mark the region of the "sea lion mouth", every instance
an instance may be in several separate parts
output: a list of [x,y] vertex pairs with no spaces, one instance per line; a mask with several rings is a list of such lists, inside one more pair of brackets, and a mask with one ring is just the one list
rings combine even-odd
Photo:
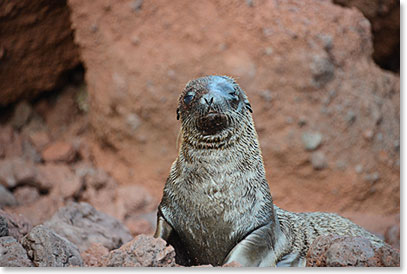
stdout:
[[213,135],[219,132],[228,127],[228,120],[226,115],[218,112],[212,112],[214,111],[210,112],[198,119],[197,123],[197,127],[203,134],[204,135]]

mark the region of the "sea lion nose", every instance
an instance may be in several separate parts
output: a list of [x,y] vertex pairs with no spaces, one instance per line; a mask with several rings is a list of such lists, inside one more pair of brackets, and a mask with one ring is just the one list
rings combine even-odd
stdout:
[[207,93],[203,95],[200,101],[200,103],[206,106],[211,107],[222,104],[222,103],[225,99],[223,94],[219,92],[215,91],[208,91]]
[[212,105],[214,98],[212,97],[208,98],[204,98],[205,103],[210,107]]
[[209,107],[213,105],[215,99],[213,95],[214,94],[208,93],[207,93],[203,95],[200,101],[200,103]]

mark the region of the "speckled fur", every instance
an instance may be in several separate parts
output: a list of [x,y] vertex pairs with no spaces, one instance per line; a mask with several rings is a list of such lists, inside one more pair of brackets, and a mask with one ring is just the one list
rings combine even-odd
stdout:
[[251,114],[246,107],[249,103],[245,94],[233,79],[226,77],[221,77],[231,84],[238,95],[239,105],[233,108],[228,105],[216,105],[217,111],[228,116],[228,127],[214,135],[204,135],[196,128],[197,118],[203,115],[202,110],[193,108],[183,102],[184,95],[192,91],[195,95],[194,100],[198,100],[207,90],[210,84],[217,79],[222,79],[209,76],[189,82],[180,97],[178,112],[182,123],[180,135],[181,139],[178,157],[173,164],[164,189],[164,193],[159,209],[160,215],[178,235],[193,263],[219,265],[232,260],[237,260],[244,265],[279,266],[305,265],[305,255],[310,245],[315,238],[321,235],[331,234],[364,236],[377,245],[383,244],[381,240],[348,220],[335,214],[323,213],[291,213],[274,206],[267,181],[257,136]]

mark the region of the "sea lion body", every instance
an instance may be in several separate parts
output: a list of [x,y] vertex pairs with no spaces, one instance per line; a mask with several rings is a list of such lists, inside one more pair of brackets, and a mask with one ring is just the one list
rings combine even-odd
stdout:
[[178,262],[186,265],[201,264],[211,264],[215,266],[234,261],[246,266],[305,266],[305,255],[312,241],[318,236],[330,234],[366,236],[374,242],[381,244],[379,239],[346,219],[334,214],[324,213],[291,213],[274,206],[266,179],[263,161],[251,113],[251,107],[246,95],[232,78],[221,76],[207,76],[189,82],[180,97],[177,114],[181,121],[181,142],[178,156],[173,164],[165,186],[162,200],[159,206],[158,221],[155,237],[161,237],[174,246],[178,257]]

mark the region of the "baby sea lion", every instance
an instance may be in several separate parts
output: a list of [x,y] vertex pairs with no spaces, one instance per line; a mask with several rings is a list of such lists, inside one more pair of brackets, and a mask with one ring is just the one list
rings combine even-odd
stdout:
[[252,109],[245,93],[233,79],[225,76],[206,76],[189,82],[179,98],[177,118],[181,120],[180,145],[178,156],[173,164],[164,188],[163,198],[159,206],[157,226],[155,237],[161,237],[176,248],[177,262],[184,265],[197,265],[210,264],[217,266],[234,261],[244,266],[305,266],[305,256],[311,244],[318,236],[331,234],[361,236],[368,238],[375,246],[384,244],[380,239],[348,220],[335,214],[317,212],[313,213],[294,213],[283,210],[274,205],[267,181],[261,153],[251,113]]

